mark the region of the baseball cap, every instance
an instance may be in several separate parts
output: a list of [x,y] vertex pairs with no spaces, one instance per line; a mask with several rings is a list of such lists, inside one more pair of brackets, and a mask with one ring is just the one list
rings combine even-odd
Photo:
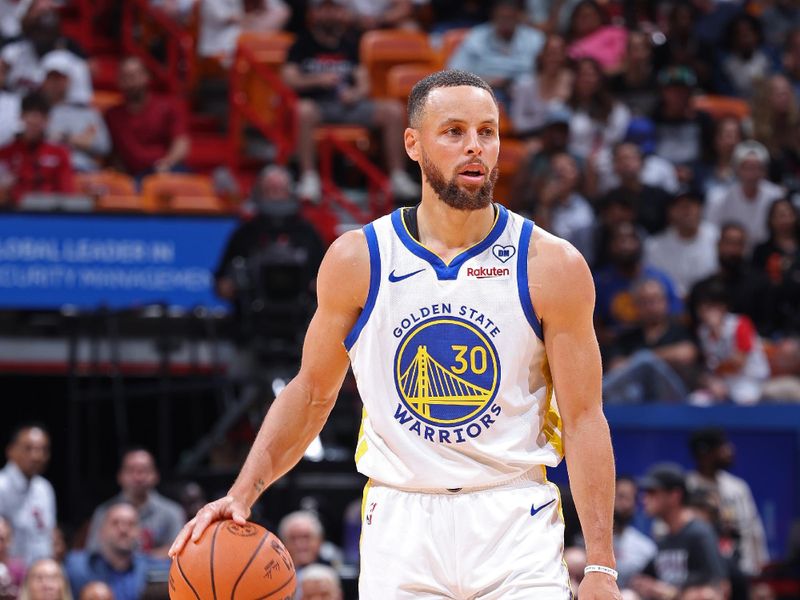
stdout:
[[692,88],[697,85],[697,78],[692,70],[684,66],[674,66],[663,69],[658,75],[658,84],[663,87],[668,86],[682,86]]
[[669,490],[680,489],[686,492],[686,475],[683,467],[676,463],[666,462],[654,464],[638,482],[639,487],[644,490]]
[[635,117],[630,120],[624,141],[636,144],[639,148],[643,155],[649,155],[654,153],[656,148],[656,128],[654,123],[651,119],[644,117]]
[[42,69],[45,73],[56,72],[64,76],[69,77],[73,76],[74,63],[75,57],[67,51],[61,50],[56,50],[50,52],[43,57],[41,65]]

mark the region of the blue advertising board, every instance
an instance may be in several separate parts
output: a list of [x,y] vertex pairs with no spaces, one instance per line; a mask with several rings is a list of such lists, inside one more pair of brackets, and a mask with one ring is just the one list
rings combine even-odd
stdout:
[[213,292],[213,271],[238,220],[232,217],[68,214],[0,214],[0,309],[58,309],[66,305],[87,309],[103,306],[114,308],[134,307],[154,303],[190,308],[200,305],[213,308],[227,307]]

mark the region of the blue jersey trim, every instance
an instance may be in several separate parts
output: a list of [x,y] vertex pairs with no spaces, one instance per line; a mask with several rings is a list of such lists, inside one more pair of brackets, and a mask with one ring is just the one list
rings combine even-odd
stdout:
[[538,338],[543,341],[543,335],[541,323],[536,315],[531,299],[531,293],[529,287],[527,264],[528,252],[531,237],[534,225],[532,221],[526,219],[523,224],[519,244],[519,248],[517,260],[517,281],[520,300],[523,311],[528,321]]
[[496,221],[488,234],[482,241],[460,253],[448,265],[439,256],[421,244],[410,235],[406,228],[402,218],[402,208],[392,212],[392,223],[395,231],[401,241],[408,250],[418,257],[426,261],[431,265],[439,280],[453,280],[457,279],[460,268],[466,261],[480,254],[489,248],[500,236],[504,230],[508,220],[508,213],[504,206],[497,204],[498,214]]
[[381,271],[381,260],[377,237],[372,223],[368,223],[363,229],[369,249],[370,265],[370,279],[368,296],[363,309],[355,324],[344,340],[345,347],[348,353],[357,340],[361,331],[366,324],[375,305],[377,295],[380,287]]

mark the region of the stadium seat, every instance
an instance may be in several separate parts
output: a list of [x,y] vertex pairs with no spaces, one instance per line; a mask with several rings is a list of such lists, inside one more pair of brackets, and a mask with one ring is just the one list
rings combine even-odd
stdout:
[[314,137],[317,144],[331,138],[354,145],[360,150],[364,151],[368,150],[370,143],[370,133],[368,129],[355,125],[328,125],[317,127],[314,132]]
[[439,68],[446,68],[447,63],[452,55],[461,44],[466,36],[470,32],[470,28],[460,28],[449,30],[442,35],[442,43],[439,52]]
[[517,209],[512,198],[512,188],[515,178],[517,172],[524,162],[527,152],[525,143],[516,139],[503,138],[501,143],[499,156],[498,160],[499,176],[494,192],[494,199],[498,202],[511,209]]
[[92,106],[100,112],[103,113],[107,110],[123,102],[123,98],[121,93],[115,91],[103,90],[95,90],[93,94],[91,102]]
[[295,40],[295,35],[288,32],[270,32],[248,31],[240,34],[237,42],[237,46],[249,49],[254,55],[259,64],[267,65],[276,70],[283,64],[289,48]]
[[148,203],[144,197],[134,194],[106,194],[96,199],[95,206],[95,210],[101,212],[148,212],[154,208]]
[[189,213],[214,214],[224,212],[224,205],[218,197],[211,195],[177,195],[170,198],[166,205],[167,211],[178,213]]
[[160,173],[145,177],[142,182],[142,194],[147,202],[158,209],[165,208],[171,209],[170,204],[176,196],[193,197],[208,197],[216,195],[210,177],[202,175],[171,173]]
[[371,96],[375,98],[389,98],[387,79],[388,70],[395,65],[412,63],[434,67],[436,63],[436,56],[430,46],[427,35],[420,32],[401,30],[377,30],[367,32],[362,38],[360,44],[360,57],[361,63],[368,71],[371,87]]
[[126,174],[114,171],[100,171],[89,173],[80,173],[76,174],[76,183],[78,191],[88,195],[97,199],[103,196],[110,195],[128,196],[136,194],[136,187],[134,179]]
[[419,80],[432,73],[436,70],[434,66],[419,64],[403,64],[393,66],[388,70],[387,77],[387,96],[405,103],[413,87]]
[[741,99],[727,96],[709,95],[700,95],[694,97],[692,101],[693,107],[697,110],[702,111],[707,113],[716,120],[725,117],[734,117],[742,120],[750,116],[750,107],[748,103]]

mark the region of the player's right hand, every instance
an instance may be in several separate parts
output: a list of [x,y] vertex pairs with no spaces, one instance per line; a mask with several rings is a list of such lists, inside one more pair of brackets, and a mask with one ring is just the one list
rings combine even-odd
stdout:
[[173,558],[179,554],[190,539],[194,544],[199,540],[204,530],[212,523],[220,520],[231,519],[238,524],[244,525],[250,513],[250,509],[245,504],[231,496],[226,496],[205,505],[182,529],[173,543],[168,553],[169,557]]

